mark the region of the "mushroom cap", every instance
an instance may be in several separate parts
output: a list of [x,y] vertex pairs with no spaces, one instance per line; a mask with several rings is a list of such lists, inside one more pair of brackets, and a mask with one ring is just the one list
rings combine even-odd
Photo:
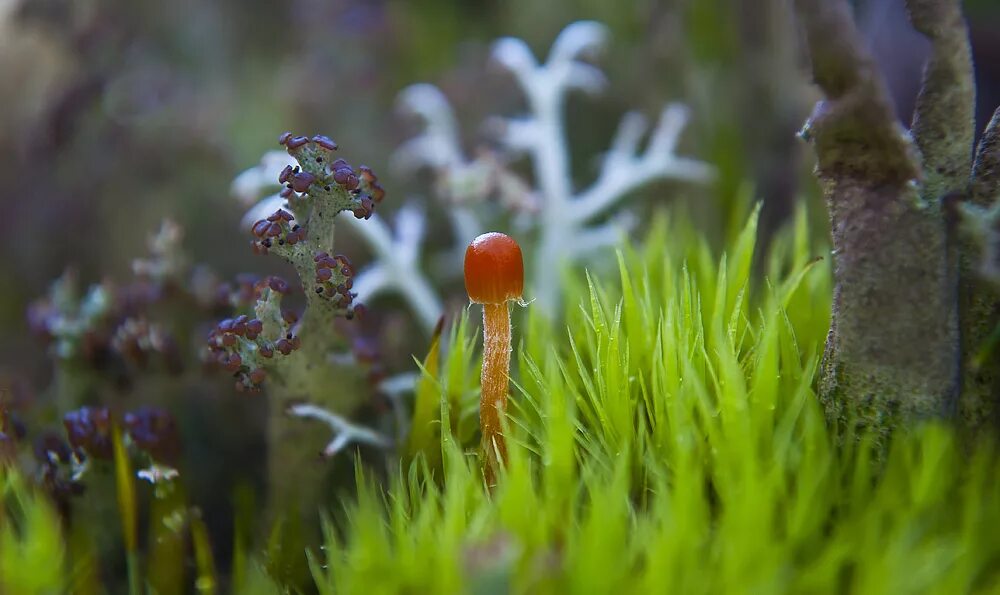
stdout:
[[516,241],[503,233],[489,232],[479,236],[472,241],[466,251],[464,266],[465,284],[470,300],[475,303],[488,304],[497,304],[512,300],[520,299],[522,295],[524,274],[521,250]]

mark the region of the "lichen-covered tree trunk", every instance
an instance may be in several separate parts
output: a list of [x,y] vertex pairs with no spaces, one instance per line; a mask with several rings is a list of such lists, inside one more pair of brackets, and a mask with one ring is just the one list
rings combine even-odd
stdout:
[[932,39],[935,49],[918,103],[912,140],[898,123],[885,84],[859,38],[846,1],[798,0],[797,7],[807,36],[814,77],[828,99],[818,104],[803,134],[815,144],[818,175],[829,206],[832,232],[835,285],[832,323],[825,354],[820,396],[832,420],[841,425],[853,422],[886,434],[898,420],[946,414],[955,406],[960,383],[960,366],[956,260],[941,200],[949,191],[965,188],[971,140],[971,85],[957,71],[968,67],[968,49],[941,30],[925,26],[931,9],[962,25],[955,2],[911,2],[909,6],[915,25]]
[[[992,251],[983,247],[984,240],[996,232],[988,229],[986,234],[965,234],[961,241],[960,304],[963,360],[966,364],[959,413],[963,422],[973,434],[1000,427],[1000,359],[997,344],[1000,339],[1000,296],[996,279],[990,273],[999,263],[984,261]],[[979,144],[966,203],[974,208],[974,217],[988,224],[991,218],[986,212],[1000,203],[1000,108],[994,114]]]
[[831,215],[835,226],[833,237],[836,282],[832,323],[825,354],[821,396],[831,418],[841,423],[852,421],[885,432],[899,419],[946,414],[958,390],[959,362],[955,288],[947,256],[945,232],[939,209],[929,205],[920,208],[918,193],[902,185],[869,186],[849,179],[827,184]]

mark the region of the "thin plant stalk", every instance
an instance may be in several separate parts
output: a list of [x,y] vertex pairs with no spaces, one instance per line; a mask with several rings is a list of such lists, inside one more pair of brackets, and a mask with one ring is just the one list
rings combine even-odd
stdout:
[[125,542],[127,571],[130,595],[142,595],[138,545],[138,523],[135,487],[131,467],[121,433],[116,426],[113,432],[113,451],[120,518],[122,522],[123,537]]
[[506,461],[507,455],[506,445],[502,430],[501,420],[506,409],[511,348],[511,327],[509,306],[507,302],[495,304],[483,304],[484,349],[481,382],[480,418],[482,438],[482,447],[485,459],[484,470],[487,482],[491,486],[495,485],[496,472],[500,465]]

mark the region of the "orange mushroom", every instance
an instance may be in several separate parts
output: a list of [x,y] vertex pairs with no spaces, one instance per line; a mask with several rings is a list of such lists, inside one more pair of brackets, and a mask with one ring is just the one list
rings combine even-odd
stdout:
[[501,426],[501,420],[506,408],[511,347],[511,328],[508,301],[521,299],[523,287],[523,262],[520,248],[516,241],[503,233],[491,232],[477,237],[467,248],[464,265],[465,284],[470,300],[483,305],[483,322],[484,344],[481,385],[480,421],[484,456],[484,473],[488,483],[492,488],[500,464],[506,461],[506,446]]

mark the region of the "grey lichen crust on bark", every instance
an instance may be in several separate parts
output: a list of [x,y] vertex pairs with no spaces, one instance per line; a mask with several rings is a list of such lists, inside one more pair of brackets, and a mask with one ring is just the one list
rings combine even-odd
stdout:
[[907,6],[913,27],[931,41],[931,53],[925,68],[911,127],[911,133],[921,155],[923,173],[922,194],[927,201],[939,202],[948,194],[965,191],[972,162],[972,147],[975,135],[974,114],[975,94],[971,54],[966,25],[957,0],[907,0]]
[[966,369],[959,407],[959,414],[964,424],[974,433],[1000,427],[1000,359],[997,344],[1000,327],[1000,278],[997,257],[998,236],[997,223],[1000,216],[1000,107],[994,114],[980,141],[972,170],[967,199],[963,210],[981,232],[963,234],[961,242],[960,305],[962,336],[962,351]]
[[[916,29],[931,41],[931,51],[917,100],[911,132],[921,154],[924,174],[922,193],[926,201],[958,200],[969,201],[969,186],[975,130],[974,115],[975,93],[971,52],[966,25],[959,2],[954,0],[907,0],[910,21]],[[944,213],[952,240],[948,247],[949,257],[958,265],[954,270],[958,293],[959,336],[961,376],[959,410],[962,419],[978,426],[982,405],[990,399],[1000,378],[989,366],[981,367],[973,363],[976,355],[996,323],[994,312],[996,303],[992,288],[980,278],[976,265],[981,251],[975,240],[959,234],[949,213]]]
[[[859,37],[846,1],[797,0],[796,6],[807,37],[814,79],[827,97],[816,108],[802,135],[815,144],[818,176],[830,210],[835,283],[832,323],[827,343],[820,386],[821,399],[831,420],[837,425],[856,424],[886,435],[898,421],[946,414],[954,405],[960,378],[957,301],[954,266],[939,193],[953,184],[953,172],[962,170],[954,148],[964,133],[949,129],[953,115],[939,102],[961,104],[961,92],[954,96],[943,85],[944,76],[930,68],[921,98],[915,144],[899,124],[882,78]],[[939,52],[937,69],[948,74],[955,73],[947,51]],[[932,38],[939,50],[949,34],[935,31]],[[920,156],[936,170],[932,176],[925,176]],[[922,7],[913,2],[911,7],[922,17]],[[940,135],[949,139],[943,145],[934,139]]]

